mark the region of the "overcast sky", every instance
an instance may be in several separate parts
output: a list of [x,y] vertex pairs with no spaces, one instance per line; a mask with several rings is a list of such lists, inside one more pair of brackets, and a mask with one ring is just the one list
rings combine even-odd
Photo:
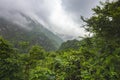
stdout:
[[79,36],[83,36],[87,33],[80,27],[83,23],[80,19],[80,16],[89,17],[93,14],[92,13],[91,9],[97,5],[98,5],[100,0],[0,0],[0,16],[3,16],[7,18],[8,19],[15,19],[12,21],[14,21],[22,25],[22,23],[27,23],[27,20],[19,14],[16,12],[18,11],[27,15],[33,19],[37,20],[39,22],[45,26],[47,28],[53,32],[58,35],[63,39],[65,40],[77,38]]

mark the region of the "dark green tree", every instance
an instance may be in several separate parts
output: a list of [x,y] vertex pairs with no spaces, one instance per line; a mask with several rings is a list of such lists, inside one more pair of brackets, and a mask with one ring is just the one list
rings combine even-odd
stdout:
[[97,7],[93,9],[94,13],[92,17],[90,19],[84,20],[87,24],[85,27],[86,29],[87,30],[95,34],[93,35],[101,38],[105,40],[105,41],[115,45],[115,46],[119,46],[120,44],[120,21],[119,23],[120,19],[120,1],[118,0],[118,1],[111,2],[105,1],[107,2],[103,3],[101,1],[102,7],[101,6],[97,6]]
[[100,3],[103,5],[101,6],[97,6],[97,7],[93,9],[94,13],[92,17],[88,19],[85,20],[83,19],[86,23],[86,27],[85,25],[86,30],[94,34],[93,41],[93,53],[94,53],[97,55],[85,61],[85,63],[89,63],[88,64],[84,64],[84,63],[81,65],[85,67],[80,70],[84,73],[81,75],[83,79],[88,80],[88,79],[103,80],[118,80],[120,77],[120,75],[118,65],[120,68],[120,65],[118,64],[120,61],[119,57],[120,57],[119,53],[120,43],[120,22],[119,24],[120,18],[120,2],[119,0],[117,1],[110,2],[106,1],[105,3]]
[[19,61],[18,56],[18,55],[14,49],[14,48],[11,47],[8,42],[4,40],[4,39],[0,37],[0,79],[3,80],[21,80],[22,78],[22,76],[20,76],[21,74],[20,75],[21,71],[19,70],[21,70]]

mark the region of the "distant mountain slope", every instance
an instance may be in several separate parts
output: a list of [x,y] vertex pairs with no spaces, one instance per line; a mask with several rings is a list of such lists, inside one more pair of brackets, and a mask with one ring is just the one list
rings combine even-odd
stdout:
[[56,35],[47,29],[45,28],[40,24],[36,22],[28,17],[25,16],[26,19],[29,20],[29,24],[27,26],[28,29],[24,29],[27,27],[20,25],[16,24],[11,21],[9,21],[3,18],[0,18],[0,35],[4,37],[5,39],[9,40],[17,46],[20,41],[26,41],[30,42],[30,46],[31,45],[37,44],[42,46],[45,50],[50,51],[58,49],[63,41],[62,40],[61,38],[60,38]]
[[58,49],[61,50],[67,50],[72,49],[77,50],[81,47],[79,46],[82,46],[83,42],[82,44],[82,41],[74,40],[69,40],[61,44],[60,48]]

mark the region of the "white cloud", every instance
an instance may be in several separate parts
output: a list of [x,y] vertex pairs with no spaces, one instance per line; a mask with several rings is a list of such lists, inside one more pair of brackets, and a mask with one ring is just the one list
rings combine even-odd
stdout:
[[[33,19],[37,20],[40,24],[41,23],[47,28],[63,38],[64,39],[66,40],[69,39],[77,38],[79,36],[84,36],[85,33],[86,35],[86,33],[83,28],[80,28],[81,24],[77,21],[76,21],[73,19],[77,16],[72,12],[68,12],[70,11],[65,10],[64,6],[66,6],[65,4],[63,7],[63,0],[0,0],[0,16],[6,16],[8,18],[13,19],[18,22],[23,23],[27,23],[27,20],[21,16],[17,14],[13,14],[14,11],[19,11],[27,15]],[[15,19],[17,18],[19,17],[19,19]],[[79,17],[78,14],[77,17]],[[73,7],[75,6],[74,4]],[[81,6],[80,8],[82,8]],[[20,20],[22,21],[19,21]]]
[[[76,23],[72,17],[72,14],[66,12],[63,7],[62,5],[62,1],[60,0],[54,0],[54,5],[53,3],[54,7],[52,10],[52,12],[50,16],[49,17],[49,24],[51,24],[53,26],[52,29],[53,30],[57,33],[62,35],[62,38],[66,39],[69,38],[70,35],[70,38],[75,38],[79,36],[83,36],[85,34],[84,29],[80,28],[80,24]],[[54,27],[55,26],[57,27]]]

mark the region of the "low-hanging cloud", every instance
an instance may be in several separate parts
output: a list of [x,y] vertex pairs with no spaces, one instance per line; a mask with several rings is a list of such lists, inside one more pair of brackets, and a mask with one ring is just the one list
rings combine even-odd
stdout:
[[[98,1],[89,0],[85,1],[81,0],[0,0],[0,17],[5,17],[6,19],[11,20],[12,18],[12,21],[18,24],[20,24],[24,27],[30,22],[28,21],[20,14],[18,13],[21,13],[28,16],[32,19],[35,20],[46,27],[46,28],[50,30],[65,40],[77,38],[79,36],[84,36],[86,33],[83,28],[80,27],[81,25],[80,21],[79,23],[80,15],[88,16],[87,17],[92,13],[90,12],[92,11],[88,10],[97,4],[98,4]],[[91,2],[90,5],[89,2],[90,2]],[[88,3],[89,5],[88,7]],[[25,26],[23,26],[24,24]]]

